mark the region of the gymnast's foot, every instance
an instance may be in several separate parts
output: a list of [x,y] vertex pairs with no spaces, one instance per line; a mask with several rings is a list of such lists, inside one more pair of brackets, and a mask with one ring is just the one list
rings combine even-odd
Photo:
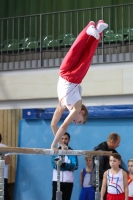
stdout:
[[108,25],[106,22],[105,24],[103,20],[99,20],[97,24],[96,28],[98,32],[98,33],[102,33],[104,29],[105,29],[109,26]]
[[92,36],[96,38],[98,41],[100,37],[100,36],[98,32],[95,27],[95,24],[92,20],[89,24],[89,25],[86,31],[87,34]]

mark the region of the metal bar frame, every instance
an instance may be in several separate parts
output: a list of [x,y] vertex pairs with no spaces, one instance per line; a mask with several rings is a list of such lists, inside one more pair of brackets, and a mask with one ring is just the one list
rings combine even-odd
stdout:
[[1,153],[0,158],[0,199],[3,199],[4,200],[4,174],[5,160],[3,159],[3,155]]
[[0,153],[5,154],[5,153],[16,154],[28,154],[41,155],[39,154],[44,155],[64,155],[62,156],[67,155],[75,155],[79,156],[84,155],[104,155],[108,156],[112,155],[112,151],[99,151],[83,150],[62,150],[58,149],[55,151],[51,149],[37,148],[30,148],[14,147],[0,147]]
[[[56,14],[63,13],[72,12],[83,11],[90,10],[101,9],[101,7],[95,7],[93,8],[87,8],[72,10],[62,11],[58,12],[42,13],[42,15],[47,15]],[[40,16],[40,14],[35,14],[37,15],[27,15],[14,17],[2,18],[0,18],[1,19],[7,19],[18,18],[29,17],[36,16]],[[102,6],[105,8],[115,7],[128,6],[133,5],[133,3],[128,3],[130,4],[122,4],[116,5],[106,6]]]
[[[76,17],[77,29],[76,27],[77,34],[78,36],[78,21],[79,15],[78,17],[79,11],[84,13],[85,11],[89,11],[90,15],[93,10],[101,10],[102,18],[104,18],[104,10],[105,8],[109,8],[109,9],[113,8],[118,9],[116,8],[122,7],[122,14],[124,11],[123,12],[124,7],[126,7],[133,6],[133,3],[129,3],[131,4],[124,4],[108,6],[98,7],[90,8],[86,8],[74,10],[70,10],[57,12],[45,13],[34,15],[28,15],[15,17],[3,18],[0,19],[2,23],[2,20],[6,20],[7,24],[7,39],[6,37],[7,41],[9,36],[8,31],[8,24],[10,20],[13,20],[12,35],[13,37],[14,35],[14,20],[17,19],[18,19],[18,41],[20,38],[20,31],[19,33],[20,19],[23,18],[24,18],[24,38],[25,36],[25,18],[28,17],[29,17],[30,22],[29,27],[30,28],[29,33],[31,37],[31,21],[32,17],[37,18],[39,15],[40,19],[40,51],[39,56],[40,54],[39,60],[36,60],[36,54],[35,57],[36,67],[34,68],[43,68],[45,63],[45,66],[49,67],[49,62],[53,61],[52,62],[52,66],[55,67],[56,63],[55,61],[56,61],[55,57],[53,57],[52,58],[53,53],[50,58],[46,58],[47,63],[46,62],[44,62],[42,54],[42,39],[43,25],[44,19],[43,21],[43,16],[46,16],[48,19],[48,16],[52,15],[52,21],[54,21],[54,16],[56,13],[58,17],[62,12],[64,16],[64,21],[65,23],[66,21],[66,17],[67,13],[70,13],[71,17],[73,13],[76,13]],[[8,51],[7,53],[7,57],[6,66],[2,62],[3,57],[1,53],[1,71],[5,70],[5,68],[6,67],[6,69],[9,70],[10,65],[9,61],[10,56]],[[106,62],[105,58],[104,45],[104,39],[103,37],[102,44],[102,51],[100,64]],[[21,69],[20,64],[21,64],[20,59],[20,55],[19,46],[18,48],[18,56],[17,54],[18,69]],[[12,68],[11,70],[16,70],[15,63],[13,56],[14,57],[12,54]],[[129,48],[130,60],[127,61],[132,61],[132,54],[130,51],[130,45],[129,43]],[[109,55],[109,61],[108,63],[112,62],[112,56],[113,56],[110,52]],[[24,69],[28,68],[30,68],[26,66],[26,60],[25,58],[24,61]],[[96,57],[97,62],[95,63],[99,63],[99,56],[96,52],[97,56]],[[52,30],[53,40],[54,38],[54,24]],[[119,57],[120,56],[116,54],[117,58],[117,62],[120,62]],[[126,56],[124,52],[123,53],[124,61],[126,61]],[[64,31],[66,34],[66,24],[64,23]],[[32,62],[30,58],[30,67],[32,70]],[[24,48],[24,57],[26,58],[26,53]],[[61,58],[59,54],[60,63],[62,58],[62,56]],[[123,18],[122,20],[122,30],[123,28]],[[40,66],[38,66],[38,61],[40,61]],[[51,54],[53,51],[55,52],[52,47]],[[36,21],[35,19],[35,26],[37,26]],[[1,33],[1,38],[3,37],[2,34],[4,33]],[[109,48],[114,48],[110,46],[109,44]],[[128,18],[130,15],[131,14],[128,14]],[[72,25],[70,25],[71,27],[72,30]],[[5,66],[3,68],[3,64]],[[60,27],[57,28],[60,29]],[[130,38],[130,33],[129,36]],[[59,52],[59,47],[58,50]]]

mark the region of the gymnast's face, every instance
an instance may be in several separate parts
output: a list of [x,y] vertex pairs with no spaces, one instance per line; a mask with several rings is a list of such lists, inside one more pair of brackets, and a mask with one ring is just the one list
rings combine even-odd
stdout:
[[80,112],[75,118],[72,122],[75,124],[83,124],[84,122],[83,114]]
[[83,114],[84,114],[84,110],[81,110],[72,122],[75,124],[83,124],[84,123],[84,119]]
[[133,161],[129,161],[128,164],[128,169],[129,173],[133,175]]
[[89,167],[93,166],[93,159],[90,157],[86,158],[85,157],[85,161],[88,168]]
[[110,158],[109,163],[111,168],[115,168],[119,167],[119,166],[121,163],[121,161],[117,159],[112,156],[110,156]]

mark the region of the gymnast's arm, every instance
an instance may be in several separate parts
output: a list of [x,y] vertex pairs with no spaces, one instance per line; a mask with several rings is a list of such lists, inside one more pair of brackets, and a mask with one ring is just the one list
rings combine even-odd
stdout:
[[128,183],[127,174],[124,170],[122,171],[123,175],[124,186],[125,200],[128,200],[128,192],[129,194],[128,187]]
[[101,200],[105,199],[104,198],[105,192],[106,192],[107,182],[107,171],[106,171],[103,176],[103,179],[101,191]]
[[60,104],[60,102],[56,109],[53,116],[51,123],[51,127],[54,135],[56,135],[56,133],[58,130],[58,126],[57,125],[60,120],[62,115],[65,110],[65,108],[63,108]]
[[83,170],[81,170],[80,173],[80,185],[82,188],[83,184]]
[[77,115],[81,110],[81,105],[79,105],[83,102],[79,101],[78,101],[73,108],[67,117],[64,121],[63,123],[58,130],[56,134],[53,142],[51,146],[52,150],[53,149],[56,147],[56,143],[60,142],[61,137],[63,136],[67,129],[70,123],[74,120]]
[[5,162],[5,164],[10,164],[10,155],[9,154],[5,154],[4,158]]

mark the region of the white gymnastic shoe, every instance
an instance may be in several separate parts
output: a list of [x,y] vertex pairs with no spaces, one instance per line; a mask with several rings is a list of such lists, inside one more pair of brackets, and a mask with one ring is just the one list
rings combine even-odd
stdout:
[[98,33],[102,33],[104,29],[105,29],[109,26],[108,25],[106,22],[105,24],[103,20],[99,20],[97,24],[96,28],[98,32]]
[[87,34],[92,36],[95,37],[98,41],[100,37],[99,33],[96,29],[94,25],[89,25],[89,26],[86,31]]

